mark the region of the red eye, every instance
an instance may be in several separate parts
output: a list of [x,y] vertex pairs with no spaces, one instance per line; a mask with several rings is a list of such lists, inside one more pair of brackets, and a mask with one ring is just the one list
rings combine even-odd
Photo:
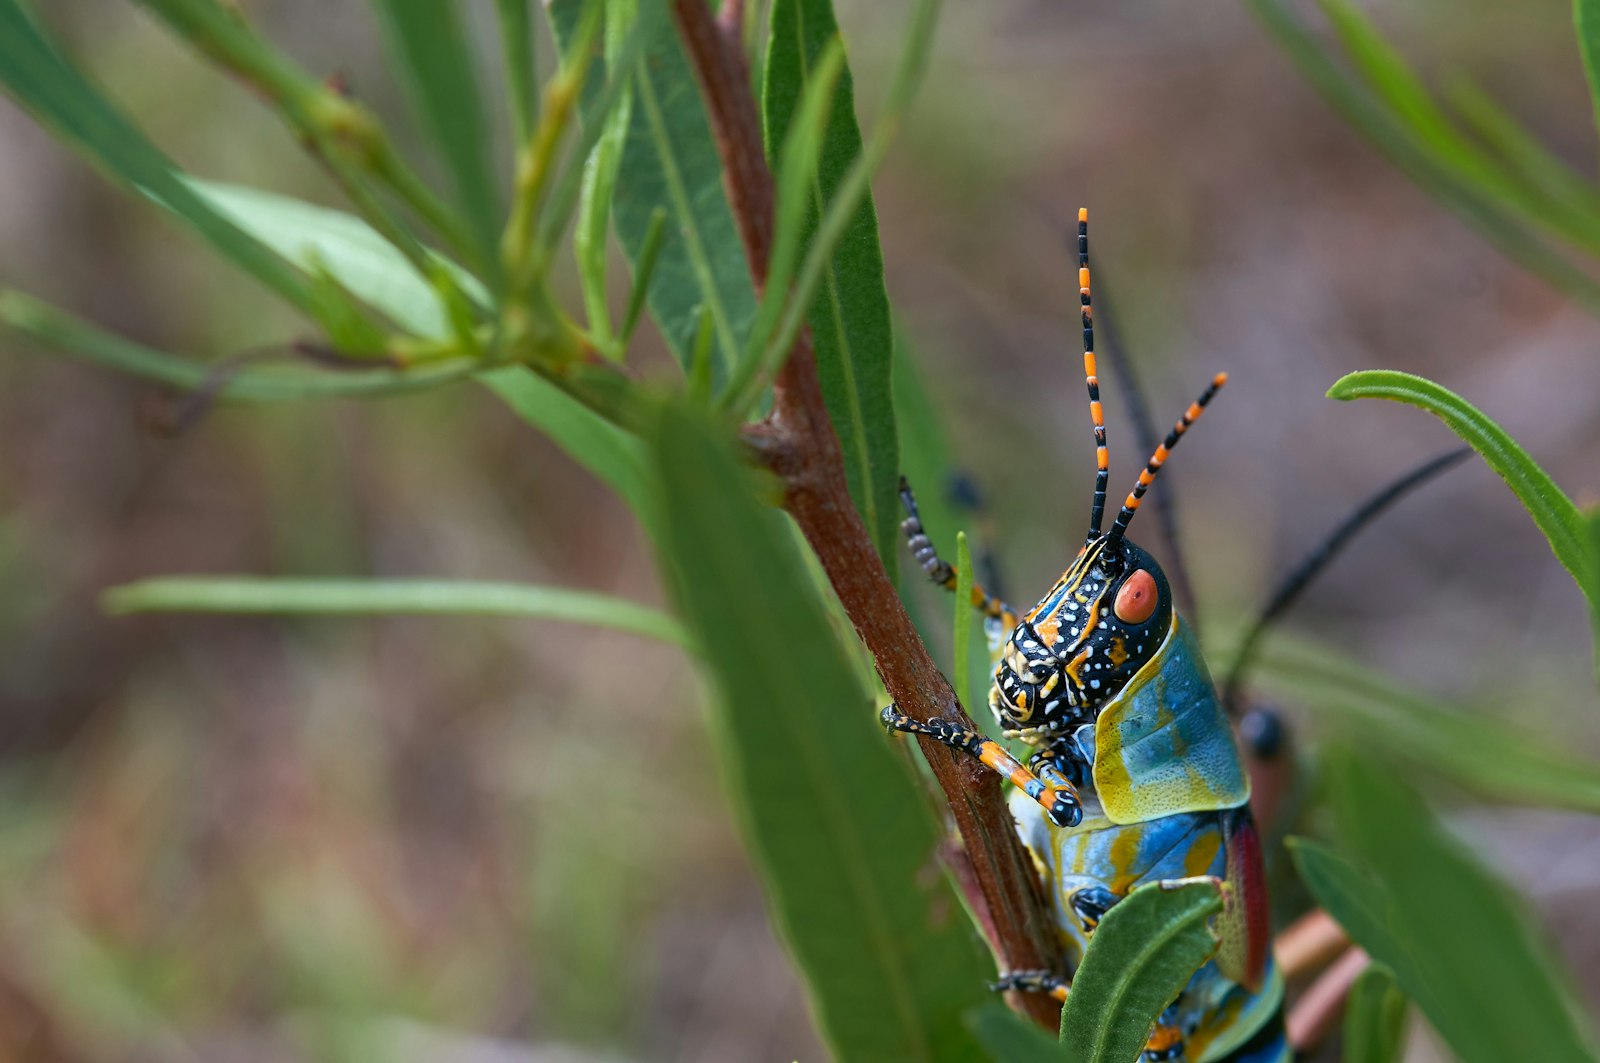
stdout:
[[1114,603],[1114,613],[1117,618],[1126,624],[1141,624],[1151,617],[1157,605],[1158,593],[1154,577],[1146,570],[1141,569],[1134,572],[1125,582],[1119,591]]

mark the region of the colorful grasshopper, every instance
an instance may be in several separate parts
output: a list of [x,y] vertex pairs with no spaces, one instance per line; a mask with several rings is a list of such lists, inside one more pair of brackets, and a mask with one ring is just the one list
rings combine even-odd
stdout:
[[[972,603],[991,619],[997,661],[988,703],[1005,734],[1039,748],[1026,767],[984,735],[940,721],[912,721],[891,704],[881,716],[890,729],[929,736],[972,755],[1017,785],[1011,804],[1021,836],[1048,884],[1069,965],[1075,968],[1101,916],[1135,888],[1204,876],[1227,882],[1226,904],[1217,926],[1221,946],[1160,1018],[1145,1048],[1144,1059],[1276,1063],[1291,1059],[1282,1024],[1283,985],[1270,957],[1267,901],[1261,847],[1249,807],[1250,788],[1231,729],[1193,635],[1173,608],[1171,588],[1159,564],[1124,535],[1144,496],[1171,451],[1227,378],[1218,375],[1155,450],[1108,532],[1102,530],[1110,468],[1096,366],[1087,247],[1087,212],[1079,211],[1078,243],[1085,368],[1097,455],[1097,476],[1086,543],[1058,582],[1026,616],[974,585]],[[909,489],[901,490],[909,515],[904,526],[916,558],[935,581],[953,589],[956,576],[925,535]],[[1065,999],[1070,982],[1057,971],[1018,971],[1005,974],[996,988],[1040,991]]]

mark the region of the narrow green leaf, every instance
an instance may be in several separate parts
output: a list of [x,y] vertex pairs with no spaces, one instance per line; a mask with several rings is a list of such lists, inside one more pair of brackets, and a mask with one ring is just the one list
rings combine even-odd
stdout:
[[1373,964],[1361,973],[1351,987],[1345,1008],[1342,1053],[1343,1063],[1395,1063],[1400,1059],[1406,1012],[1409,1002],[1396,983],[1393,972],[1379,964]]
[[[1561,964],[1533,925],[1525,904],[1439,828],[1421,801],[1401,782],[1398,774],[1347,754],[1334,757],[1331,766],[1340,838],[1359,864],[1367,868],[1388,902],[1389,931],[1404,940],[1427,992],[1408,984],[1405,967],[1392,964],[1402,985],[1424,1009],[1435,1028],[1466,1063],[1520,1059],[1592,1061],[1595,1057],[1593,1036],[1580,1014]],[[1356,936],[1375,958],[1381,953]]]
[[[538,223],[538,240],[545,258],[553,257],[555,246],[578,202],[585,178],[602,139],[615,133],[616,114],[624,109],[631,114],[633,103],[632,79],[626,74],[654,49],[656,39],[672,33],[664,5],[650,4],[635,14],[628,13],[630,6],[625,0],[609,0],[604,9],[605,64],[593,63],[592,75],[583,86],[582,133],[577,147],[565,162]],[[581,30],[573,39],[573,49],[581,48],[585,33]]]
[[692,405],[705,406],[710,403],[712,386],[712,347],[714,340],[714,327],[710,313],[703,309],[687,378],[685,392],[686,397]]
[[1450,86],[1449,100],[1474,133],[1504,161],[1527,187],[1530,195],[1542,196],[1557,206],[1574,223],[1563,231],[1593,249],[1596,234],[1600,232],[1600,190],[1570,169],[1566,163],[1542,145],[1507,112],[1468,80],[1459,79]]
[[781,363],[781,354],[792,348],[815,301],[829,263],[859,205],[869,197],[871,177],[887,153],[888,147],[910,104],[926,64],[937,19],[939,0],[919,0],[913,11],[905,42],[883,110],[864,144],[862,154],[847,169],[834,196],[822,215],[816,236],[808,250],[780,324],[767,346],[764,361],[773,368]]
[[488,615],[553,620],[614,629],[688,646],[689,641],[681,625],[671,617],[643,605],[593,592],[513,583],[442,580],[381,580],[293,579],[210,576],[171,576],[146,579],[107,590],[102,596],[102,607],[111,615],[157,612],[222,614],[379,616],[388,615]]
[[[961,519],[946,487],[956,469],[944,426],[925,385],[922,372],[906,340],[904,328],[896,328],[892,376],[898,440],[904,471],[917,496],[924,527],[931,540],[945,550],[952,541]],[[931,613],[924,605],[931,585],[920,569],[914,565],[901,569],[900,596],[928,646],[943,646],[947,627],[942,623],[943,609]],[[980,625],[975,625],[964,650],[974,687],[956,690],[965,705],[983,705],[990,664],[986,635]],[[940,597],[945,592],[935,589],[931,593]],[[929,615],[942,619],[930,623]],[[897,550],[904,551],[897,538]],[[961,652],[952,644],[952,653]]]
[[[639,442],[527,368],[510,366],[484,371],[481,362],[470,366],[457,362],[397,373],[374,370],[355,375],[270,373],[263,369],[238,375],[222,393],[240,399],[294,398],[309,395],[354,395],[424,386],[474,372],[523,419],[549,436],[567,454],[619,493],[642,521],[650,520],[649,491]],[[408,330],[425,337],[447,337],[449,326],[435,291],[418,278],[403,256],[357,217],[270,193],[212,182],[193,182],[192,186],[217,208],[305,268],[324,267],[352,293]],[[211,368],[156,352],[94,330],[17,293],[6,293],[0,304],[0,314],[73,352],[114,367],[188,389],[208,380]],[[461,270],[441,257],[441,265],[456,272],[468,294],[487,302],[487,294]]]
[[1451,128],[1448,120],[1432,99],[1426,87],[1401,56],[1381,35],[1361,10],[1345,0],[1319,0],[1319,4],[1349,54],[1370,85],[1414,134],[1458,163],[1471,161]]
[[[224,364],[204,362],[149,348],[102,330],[40,300],[13,290],[0,289],[0,321],[54,350],[101,366],[184,390],[213,389],[219,399],[265,402],[318,398],[371,397],[415,391],[458,380],[482,370],[480,361],[460,358],[432,362],[410,369],[362,368],[339,372],[283,366],[241,366],[235,371]],[[294,357],[286,348],[284,359]]]
[[1069,1058],[1063,1048],[1040,1028],[999,1003],[991,1002],[969,1015],[967,1025],[979,1042],[987,1051],[989,1058],[999,1063],[1048,1063]]
[[1452,391],[1424,378],[1387,369],[1352,373],[1340,379],[1327,392],[1334,399],[1380,398],[1407,403],[1434,414],[1481,454],[1490,467],[1507,482],[1546,537],[1556,555],[1600,616],[1600,582],[1590,564],[1590,546],[1584,520],[1574,504],[1532,458],[1496,423]]
[[1573,0],[1573,16],[1579,50],[1590,89],[1597,129],[1600,129],[1600,0]]
[[577,223],[574,229],[573,241],[590,327],[603,349],[613,341],[613,335],[606,286],[608,242],[613,200],[627,132],[631,119],[631,95],[625,92],[602,122],[602,132],[591,153],[585,168]]
[[[808,314],[824,397],[843,448],[851,494],[891,575],[898,559],[898,513],[896,495],[900,464],[891,378],[893,338],[875,210],[868,194],[853,208],[833,249],[825,260],[818,296]],[[771,9],[764,74],[763,109],[769,155],[788,132],[805,88],[828,44],[839,36],[830,0],[778,0]],[[845,69],[834,92],[804,231],[806,241],[816,240],[817,227],[827,207],[839,197],[848,171],[863,155],[862,136],[856,119],[851,74]]]
[[175,216],[230,261],[294,305],[331,328],[349,312],[328,302],[329,295],[209,206],[182,181],[174,164],[145,135],[92,85],[41,32],[17,0],[0,0],[0,84],[44,125],[98,167],[107,177],[143,194]]
[[1286,0],[1246,0],[1250,8],[1327,102],[1428,193],[1444,203],[1508,256],[1585,306],[1591,313],[1600,313],[1600,284],[1528,228],[1496,196],[1461,171],[1449,159],[1411,132],[1369,89],[1350,75],[1290,8]]
[[1398,930],[1390,899],[1373,878],[1324,845],[1304,838],[1288,838],[1287,843],[1298,872],[1316,900],[1374,960],[1391,970],[1409,995],[1430,1015],[1438,1009],[1426,977],[1410,950],[1410,944]]
[[[235,184],[189,178],[184,181],[209,207],[303,270],[326,269],[348,291],[414,335],[443,339],[451,335],[447,312],[436,290],[412,268],[404,255],[360,218],[345,212],[311,204],[295,198]],[[436,260],[451,272],[460,288],[481,304],[488,305],[488,293],[464,270],[440,257]]]
[[[418,278],[403,257],[357,217],[268,193],[210,182],[195,183],[202,193],[253,233],[258,233],[297,263],[320,263],[355,295],[405,328],[424,336],[447,337],[448,324],[436,293]],[[650,517],[648,486],[640,442],[524,366],[508,366],[484,371],[479,379],[526,421],[546,434],[567,454],[619,493],[642,521]],[[441,257],[441,266],[455,271],[466,293],[487,304],[488,294],[461,270]]]
[[974,610],[971,605],[973,579],[971,558],[966,533],[958,530],[956,538],[957,571],[957,584],[955,592],[953,639],[953,666],[954,690],[964,693],[970,689],[970,655],[964,652],[971,640],[971,632]]
[[[634,282],[618,336],[623,349],[630,342],[642,314],[661,249],[665,241],[666,210],[658,207],[652,213],[635,264]],[[701,307],[701,317],[715,325],[708,308]],[[697,325],[696,338],[697,345],[701,330]]]
[[[614,198],[612,222],[626,257],[638,275],[653,214],[659,206],[669,210],[668,238],[661,244],[646,294],[648,308],[681,365],[689,366],[701,306],[708,307],[715,325],[718,382],[730,372],[745,344],[757,304],[744,253],[722,185],[721,163],[699,95],[697,83],[675,32],[655,33],[645,54],[635,63],[632,111]],[[576,30],[584,0],[551,0],[545,7],[560,47],[566,51]],[[584,121],[592,123],[598,99],[598,79],[592,78],[585,96]]]
[[[608,77],[617,81],[618,96],[609,109],[600,98],[590,97],[585,117],[591,127],[597,123],[599,135],[586,161],[578,217],[573,239],[592,332],[599,338],[602,347],[615,342],[606,295],[608,244],[616,187],[633,112],[632,78],[625,72],[632,69],[632,56],[648,44],[644,39],[628,42],[629,33],[639,33],[636,2],[615,0],[605,7],[605,53],[609,61]],[[637,273],[647,276],[655,264],[644,261],[659,252],[659,229],[655,248],[650,249],[651,237],[648,229],[638,257]],[[625,340],[611,352],[620,360],[625,353]],[[619,78],[617,70],[619,64],[625,69]],[[638,310],[630,306],[635,321]],[[642,299],[643,287],[637,293]]]
[[961,1016],[984,1001],[985,959],[945,877],[936,871],[937,828],[912,778],[877,728],[873,707],[805,571],[782,515],[755,502],[753,474],[734,460],[729,442],[701,412],[673,407],[664,410],[655,442],[656,473],[662,485],[663,560],[687,626],[702,648],[718,694],[713,721],[728,787],[744,821],[746,842],[762,873],[773,918],[808,982],[815,1017],[835,1057],[840,1059],[971,1060],[978,1052]]
[[[1600,505],[1588,510],[1585,516],[1591,555],[1589,575],[1591,587],[1600,588]],[[1600,682],[1600,593],[1591,592],[1589,596],[1596,668],[1597,682]]]
[[1079,1063],[1127,1063],[1138,1058],[1157,1018],[1214,952],[1218,944],[1208,922],[1222,910],[1221,888],[1215,880],[1196,880],[1170,889],[1155,884],[1135,890],[1108,911],[1092,936],[1062,1012],[1061,1037],[1065,1058]]
[[750,409],[765,391],[775,370],[787,353],[769,343],[791,299],[791,283],[814,221],[807,216],[814,206],[816,176],[824,135],[831,116],[834,91],[844,67],[843,41],[835,35],[820,58],[815,71],[802,88],[796,114],[783,133],[781,147],[768,146],[776,176],[773,243],[765,284],[745,353],[725,389],[722,405],[741,414]]
[[479,261],[499,262],[495,250],[503,196],[495,181],[491,152],[492,143],[475,74],[475,61],[462,26],[455,0],[374,0],[394,63],[403,73],[415,111],[433,141],[450,174],[457,204],[469,222],[479,249]]
[[1600,217],[1584,206],[1572,209],[1565,197],[1551,199],[1534,186],[1524,185],[1496,163],[1473,140],[1462,134],[1434,100],[1425,83],[1350,0],[1319,0],[1366,82],[1423,147],[1452,170],[1457,178],[1476,187],[1487,198],[1513,208],[1561,236],[1581,243],[1592,252],[1600,249]]
[[1384,749],[1385,757],[1495,802],[1566,808],[1600,814],[1600,766],[1539,724],[1491,715],[1482,707],[1442,704],[1328,647],[1279,633],[1261,658],[1255,682],[1269,696],[1304,707],[1319,735],[1355,743],[1372,742]]
[[534,130],[538,110],[536,56],[530,7],[532,0],[496,0],[496,5],[507,88],[517,145],[526,143]]
[[[449,327],[435,292],[416,278],[403,257],[358,218],[254,190],[207,183],[200,187],[253,232],[259,232],[297,262],[321,262],[362,300],[420,335],[445,336]],[[640,520],[650,520],[649,491],[639,442],[528,368],[509,366],[483,372],[480,379],[523,419],[543,432],[570,456],[620,494]],[[467,293],[487,303],[488,295],[462,271],[458,275]],[[441,258],[445,268],[456,268]]]
[[364,105],[337,92],[254,31],[239,9],[211,0],[135,0],[165,22],[189,47],[254,89],[319,160],[364,218],[423,268],[422,247],[411,227],[379,196],[380,188],[389,190],[438,233],[457,254],[473,261],[479,253],[460,217],[400,159],[377,116]]

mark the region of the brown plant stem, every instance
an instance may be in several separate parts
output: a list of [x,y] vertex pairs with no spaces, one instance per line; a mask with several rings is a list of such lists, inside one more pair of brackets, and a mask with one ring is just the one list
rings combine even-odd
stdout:
[[1286,1018],[1286,1033],[1289,1044],[1297,1054],[1311,1052],[1329,1036],[1342,1015],[1351,990],[1356,980],[1371,963],[1369,956],[1362,949],[1352,947],[1346,951],[1308,987],[1290,1010]]
[[1295,981],[1320,972],[1348,949],[1351,941],[1341,926],[1321,908],[1311,911],[1297,920],[1278,935],[1274,942],[1273,950],[1286,980]]
[[[814,550],[856,631],[874,657],[879,677],[901,710],[917,720],[944,718],[974,727],[916,632],[849,496],[840,445],[823,400],[809,329],[801,332],[775,382],[772,415],[746,433],[747,442],[786,485],[785,506]],[[957,876],[1004,970],[1061,969],[1043,893],[1000,792],[999,780],[975,761],[931,740],[921,739],[922,750],[947,800],[971,870]],[[675,21],[698,78],[723,165],[725,185],[757,290],[764,289],[772,244],[774,181],[765,156],[758,111],[737,30],[719,21],[704,0],[674,0]],[[1059,1004],[1039,994],[1012,994],[1012,1005],[1053,1031],[1059,1021]]]

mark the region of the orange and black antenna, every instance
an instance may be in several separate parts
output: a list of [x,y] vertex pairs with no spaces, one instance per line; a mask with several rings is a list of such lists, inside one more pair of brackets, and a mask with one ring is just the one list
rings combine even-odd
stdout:
[[1088,213],[1086,208],[1080,208],[1078,214],[1078,243],[1079,277],[1084,355],[1084,367],[1096,448],[1097,471],[1088,540],[1099,538],[1106,504],[1109,475],[1109,462],[1106,431],[1100,394],[1094,340],[1090,271],[1088,263]]
[[1202,414],[1205,408],[1227,380],[1227,373],[1218,373],[1197,400],[1190,405],[1168,434],[1163,443],[1157,446],[1146,467],[1140,474],[1137,483],[1126,499],[1107,537],[1109,546],[1123,537],[1147,490],[1180,438]]

